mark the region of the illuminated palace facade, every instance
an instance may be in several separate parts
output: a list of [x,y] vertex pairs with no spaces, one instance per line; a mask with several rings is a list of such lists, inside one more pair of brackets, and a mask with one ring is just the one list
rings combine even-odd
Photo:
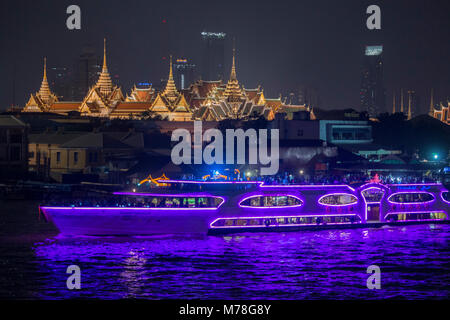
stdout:
[[449,125],[450,125],[450,101],[447,101],[447,106],[446,106],[442,103],[440,103],[438,108],[437,108],[433,106],[430,111],[430,115],[435,118]]
[[47,81],[46,64],[44,59],[44,73],[40,89],[37,93],[31,95],[22,112],[43,112],[67,115],[71,112],[77,112],[84,116],[97,117],[103,117],[113,119],[139,119],[158,116],[162,119],[173,121],[191,121],[195,120],[212,121],[218,121],[228,119],[254,119],[262,117],[272,121],[276,113],[290,113],[300,111],[305,111],[310,113],[311,118],[314,118],[313,110],[305,105],[288,105],[281,98],[271,99],[266,98],[260,86],[254,89],[248,89],[241,86],[237,79],[235,60],[235,52],[233,48],[233,61],[229,80],[226,84],[222,80],[214,81],[199,80],[191,84],[187,89],[181,90],[177,89],[174,81],[172,67],[172,59],[170,59],[168,80],[164,91],[158,92],[150,85],[143,88],[134,86],[129,94],[125,96],[120,87],[113,84],[108,70],[106,56],[106,40],[104,47],[103,67],[96,84],[90,88],[83,101],[59,101],[58,97],[52,92]]

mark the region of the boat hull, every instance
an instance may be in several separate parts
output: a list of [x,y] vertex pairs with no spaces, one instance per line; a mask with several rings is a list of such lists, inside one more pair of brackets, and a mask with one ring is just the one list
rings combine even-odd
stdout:
[[53,222],[61,234],[68,235],[139,235],[170,234],[174,233],[181,234],[185,233],[194,234],[198,233],[203,234],[207,234],[211,213],[206,211],[199,211],[194,214],[186,214],[186,212],[175,210],[161,212],[150,208],[127,208],[113,209],[101,208],[97,209],[75,208],[63,208],[45,207],[40,209],[48,220]]

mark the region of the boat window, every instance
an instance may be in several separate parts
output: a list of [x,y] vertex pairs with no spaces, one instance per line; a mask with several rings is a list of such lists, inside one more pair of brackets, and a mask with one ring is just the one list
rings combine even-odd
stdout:
[[411,221],[432,220],[446,220],[447,218],[446,214],[443,212],[413,212],[411,213],[389,213],[386,217],[385,219],[389,221]]
[[289,207],[300,206],[304,203],[300,199],[294,196],[290,195],[269,195],[265,196],[255,196],[245,199],[240,202],[240,206],[245,207]]
[[346,194],[342,193],[344,194],[334,194],[326,195],[320,198],[318,202],[321,204],[325,205],[329,205],[336,206],[353,204],[357,203],[357,197],[351,194]]
[[396,193],[390,196],[388,200],[393,203],[420,203],[432,201],[435,197],[431,194],[426,192],[404,192],[400,193]]
[[200,208],[211,209],[218,208],[224,201],[221,197],[207,196],[187,196],[155,195],[137,195],[115,195],[98,197],[94,198],[74,199],[62,203],[50,202],[49,205],[58,205],[74,207],[124,207],[147,208]]
[[442,193],[442,197],[445,201],[450,202],[450,198],[449,191],[444,192]]
[[131,206],[137,205],[138,206],[148,207],[169,208],[218,208],[224,200],[217,197],[193,197],[185,196],[187,197],[164,196],[152,196],[150,197],[144,196],[140,197],[128,197],[126,202],[131,202]]
[[381,202],[382,198],[384,194],[385,193],[383,189],[373,187],[365,190],[362,193],[367,203],[375,202]]

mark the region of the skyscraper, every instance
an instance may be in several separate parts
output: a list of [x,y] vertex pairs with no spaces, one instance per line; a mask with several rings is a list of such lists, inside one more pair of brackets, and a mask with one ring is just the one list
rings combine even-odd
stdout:
[[76,60],[74,68],[74,90],[72,99],[78,101],[83,99],[89,90],[91,86],[95,84],[101,72],[102,68],[102,61],[100,56],[96,54],[95,50],[91,47],[84,47],[82,52],[78,59]]
[[71,76],[69,69],[66,67],[53,66],[47,69],[48,77],[50,82],[50,86],[54,92],[58,97],[58,99],[63,100],[72,100],[73,86],[71,82],[70,76]]
[[173,65],[174,76],[177,87],[181,89],[185,89],[196,80],[195,77],[195,71],[196,65],[191,63],[189,63],[187,59],[177,59]]
[[383,79],[383,63],[382,59],[383,47],[382,45],[377,45],[375,46],[366,46],[362,71],[360,95],[361,107],[363,111],[367,111],[370,117],[376,117],[381,112],[385,112],[386,96]]
[[224,52],[225,46],[224,46],[226,34],[221,32],[216,33],[214,32],[207,32],[205,31],[201,33],[203,46],[202,75],[202,80],[215,80],[224,79]]

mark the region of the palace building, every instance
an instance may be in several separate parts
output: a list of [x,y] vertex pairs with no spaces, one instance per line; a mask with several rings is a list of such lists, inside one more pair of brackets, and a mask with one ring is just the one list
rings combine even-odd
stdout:
[[434,100],[433,89],[431,91],[430,107],[429,116],[430,116],[439,120],[449,125],[450,125],[450,101],[447,101],[447,106],[446,106],[441,102],[437,108],[434,104]]
[[44,74],[40,89],[37,93],[33,94],[21,112],[46,112],[67,115],[71,112],[79,112],[82,116],[127,119],[138,119],[148,117],[157,117],[171,121],[191,121],[195,120],[212,121],[218,121],[228,119],[238,119],[249,120],[263,117],[268,120],[272,120],[277,113],[289,114],[299,111],[309,112],[313,119],[312,109],[305,105],[291,105],[281,98],[271,99],[266,98],[260,85],[254,89],[248,89],[241,85],[237,79],[235,50],[233,47],[233,55],[232,66],[229,79],[225,84],[222,80],[214,81],[198,80],[185,89],[178,90],[175,83],[173,74],[172,57],[170,58],[169,75],[165,89],[158,93],[151,85],[139,86],[134,86],[129,94],[124,96],[121,89],[113,83],[107,67],[106,44],[106,38],[104,44],[103,67],[96,84],[90,88],[83,101],[59,101],[56,95],[52,93],[47,80],[46,63],[44,59]]
[[443,105],[445,104],[440,103],[438,108],[437,110],[434,106],[433,108],[433,112],[432,116],[437,119],[449,125],[450,125],[450,101],[447,101],[447,106]]

